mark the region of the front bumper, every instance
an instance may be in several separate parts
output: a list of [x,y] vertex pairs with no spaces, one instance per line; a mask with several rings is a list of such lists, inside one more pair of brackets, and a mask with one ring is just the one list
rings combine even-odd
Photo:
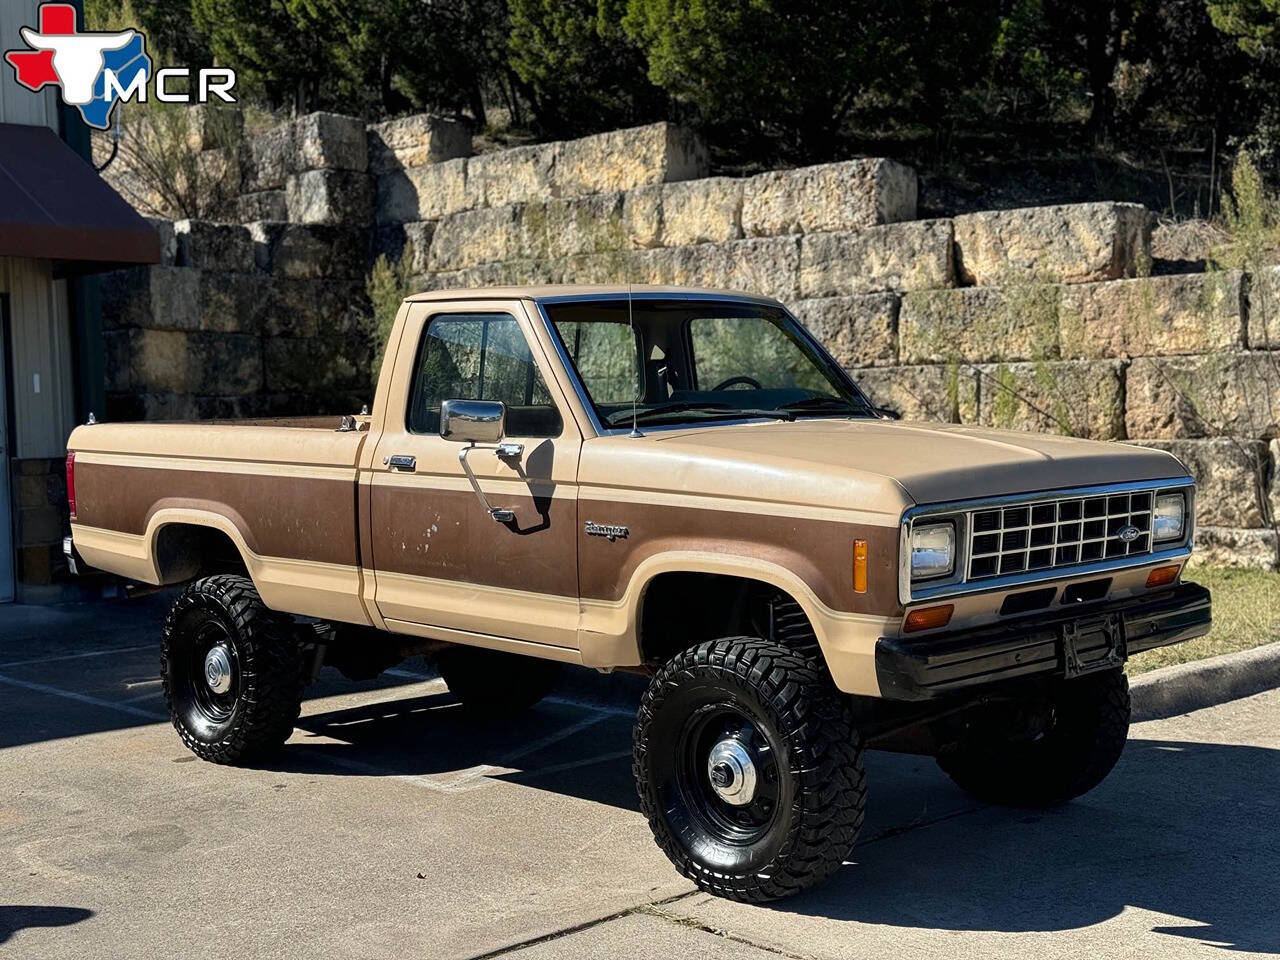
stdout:
[[899,700],[924,700],[963,689],[1034,675],[1070,677],[1096,670],[1117,667],[1131,654],[1205,635],[1211,627],[1210,591],[1194,583],[1184,583],[1161,595],[1067,609],[990,626],[920,638],[882,637],[876,642],[875,661],[881,697]]

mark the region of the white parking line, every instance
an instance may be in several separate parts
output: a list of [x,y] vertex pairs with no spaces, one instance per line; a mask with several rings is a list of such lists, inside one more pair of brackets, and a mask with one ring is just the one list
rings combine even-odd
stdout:
[[73,659],[78,659],[102,656],[119,653],[135,652],[140,650],[159,649],[155,643],[129,647],[117,648],[23,660],[0,663],[0,669],[21,666],[33,665],[56,662]]
[[41,684],[34,683],[0,675],[0,682],[48,695],[56,696],[99,707],[114,710],[153,721],[164,721],[168,719],[166,715],[130,706],[124,703],[110,701]]

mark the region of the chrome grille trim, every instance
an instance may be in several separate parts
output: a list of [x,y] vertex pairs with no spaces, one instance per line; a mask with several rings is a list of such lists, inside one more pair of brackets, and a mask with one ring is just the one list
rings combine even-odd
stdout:
[[[1165,561],[1185,559],[1191,552],[1195,518],[1195,490],[1193,478],[1184,476],[1158,480],[1057,489],[1037,493],[1013,495],[912,506],[905,511],[900,524],[899,597],[903,605],[970,593],[1005,589],[1048,581],[1072,579]],[[1107,555],[1105,544],[1118,527],[1100,540],[1104,543],[1101,559],[1078,559],[1074,562],[1056,562],[1052,565],[973,578],[969,576],[973,542],[984,533],[972,529],[975,515],[1000,509],[1003,535],[1004,509],[1054,504],[1055,517],[1060,517],[1059,503],[1101,497],[1128,495],[1129,517],[1133,516],[1133,494],[1150,494],[1147,523],[1134,553]],[[914,523],[946,520],[956,523],[957,558],[953,576],[914,583],[910,577],[909,558],[911,531]],[[1175,492],[1185,493],[1187,516],[1183,538],[1161,545],[1150,541],[1150,513],[1157,495]],[[1079,544],[1083,553],[1086,538],[1082,527]],[[1055,518],[1055,551],[1058,546],[1056,528],[1062,521]],[[1110,502],[1106,520],[1111,521]],[[1033,526],[1028,515],[1027,531]],[[1060,545],[1072,546],[1075,540]]]
[[[1152,513],[1155,488],[1145,490],[1037,501],[971,511],[968,515],[967,581],[975,581],[1004,575],[1076,565],[1106,559],[1150,553]],[[1131,541],[1122,540],[1118,534],[1131,526],[1139,532]]]

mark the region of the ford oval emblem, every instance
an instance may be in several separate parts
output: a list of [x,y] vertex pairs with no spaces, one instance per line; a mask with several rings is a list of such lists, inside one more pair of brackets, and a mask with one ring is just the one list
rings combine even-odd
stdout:
[[1140,536],[1141,532],[1136,526],[1128,525],[1121,528],[1117,533],[1118,539],[1125,543],[1129,543],[1135,540]]

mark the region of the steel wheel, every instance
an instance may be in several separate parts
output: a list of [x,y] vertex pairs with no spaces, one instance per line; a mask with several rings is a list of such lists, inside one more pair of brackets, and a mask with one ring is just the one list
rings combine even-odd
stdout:
[[751,715],[736,703],[708,703],[690,716],[677,746],[677,763],[671,768],[672,780],[668,788],[702,829],[726,844],[745,845],[755,843],[766,835],[777,819],[780,790],[777,744]]

